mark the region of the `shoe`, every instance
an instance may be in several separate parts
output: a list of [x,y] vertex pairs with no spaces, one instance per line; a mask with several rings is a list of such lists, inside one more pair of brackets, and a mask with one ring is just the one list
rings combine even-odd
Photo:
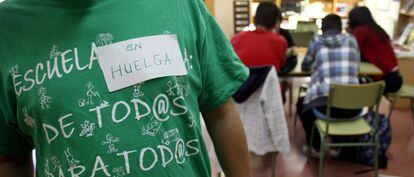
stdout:
[[331,157],[335,157],[335,158],[339,157],[339,155],[341,151],[341,149],[339,148],[329,148],[328,153]]
[[313,148],[309,148],[309,146],[305,145],[302,148],[302,152],[307,156],[312,158],[317,159],[320,157],[320,153]]

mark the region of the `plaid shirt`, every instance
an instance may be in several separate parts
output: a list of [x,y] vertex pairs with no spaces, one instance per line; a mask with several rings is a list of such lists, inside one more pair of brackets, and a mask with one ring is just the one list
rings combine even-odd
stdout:
[[[323,35],[315,36],[310,43],[309,48],[302,64],[302,70],[312,70],[311,80],[304,100],[304,104],[311,103],[317,99],[327,97],[329,92],[330,83],[353,84],[358,84],[358,75],[360,59],[360,54],[357,42],[353,36],[343,34],[333,31],[329,31]],[[326,102],[322,103],[319,102],[319,105],[313,105],[316,106],[321,106],[326,105]]]
[[287,153],[290,149],[290,143],[288,130],[282,100],[280,86],[278,88],[279,82],[276,70],[273,66],[270,72],[269,72],[263,85],[258,89],[243,103],[236,103],[236,107],[240,114],[247,140],[249,151],[259,155],[263,155],[269,152],[274,152]]

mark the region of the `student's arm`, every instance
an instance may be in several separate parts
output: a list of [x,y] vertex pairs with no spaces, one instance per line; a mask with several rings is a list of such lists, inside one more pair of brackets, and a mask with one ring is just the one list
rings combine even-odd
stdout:
[[301,66],[303,71],[310,71],[311,69],[311,67],[315,60],[315,56],[317,49],[318,49],[317,44],[313,38],[309,45],[307,52],[304,58]]
[[203,114],[204,119],[211,138],[216,149],[217,155],[225,172],[227,177],[250,177],[250,170],[248,153],[246,140],[242,124],[237,111],[233,104],[229,99],[248,78],[248,69],[241,62],[227,38],[213,17],[208,11],[201,0],[194,1],[200,5],[201,18],[198,22],[204,22],[199,26],[201,27],[199,43],[199,62],[201,81],[202,85],[198,99],[198,105],[200,110]]
[[285,39],[287,43],[287,48],[285,56],[285,63],[281,69],[277,71],[280,76],[285,76],[295,68],[297,64],[297,56],[295,44],[291,35],[287,30],[281,29],[280,28],[279,34],[281,34]]
[[14,157],[12,156],[0,155],[0,176],[9,177],[33,177],[33,168],[30,153],[26,155],[18,156]]
[[282,37],[283,41],[282,39],[283,42],[280,44],[281,48],[280,59],[281,57],[282,61],[280,65],[281,67],[277,70],[280,70],[286,63],[286,55],[288,47],[288,45],[285,39],[283,38]]
[[231,100],[228,100],[225,104],[213,111],[204,114],[203,116],[205,120],[207,128],[213,142],[218,158],[223,169],[227,177],[250,177],[250,169],[248,152],[246,139],[241,121],[238,113]]

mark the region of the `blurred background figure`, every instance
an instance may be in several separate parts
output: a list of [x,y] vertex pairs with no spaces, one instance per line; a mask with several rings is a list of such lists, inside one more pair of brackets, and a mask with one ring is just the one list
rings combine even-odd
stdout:
[[248,31],[237,34],[230,40],[236,52],[246,66],[251,67],[273,65],[278,72],[282,68],[285,63],[285,56],[288,46],[286,41],[284,37],[280,35],[275,33],[276,28],[278,29],[281,22],[280,19],[282,19],[280,9],[272,2],[264,2],[259,4],[254,18],[254,22],[256,29],[252,31]]
[[[312,71],[311,80],[304,98],[299,98],[297,105],[297,110],[306,134],[306,139],[309,145],[310,143],[311,135],[314,124],[318,116],[315,114],[318,113],[325,114],[330,84],[358,84],[358,72],[360,60],[360,53],[355,38],[349,35],[341,33],[342,27],[341,19],[338,15],[330,14],[322,19],[322,30],[323,34],[315,36],[309,45],[307,53],[302,64],[302,70]],[[348,110],[335,108],[331,110],[331,116],[337,118],[350,118],[359,114],[361,110]],[[318,156],[320,141],[319,135],[316,132],[313,144],[313,149],[310,150],[312,156]]]
[[[297,62],[289,63],[289,67],[283,68],[287,64],[286,55],[292,60],[296,60],[295,55],[293,48],[288,49],[288,44],[284,36],[279,34],[279,28],[282,18],[280,10],[273,2],[264,2],[259,4],[254,18],[255,30],[242,32],[234,36],[231,40],[232,45],[244,64],[250,68],[250,75],[248,79],[234,96],[233,96],[238,104],[236,105],[240,113],[246,134],[250,156],[252,172],[252,177],[266,177],[271,176],[272,170],[275,166],[275,162],[276,152],[286,152],[290,150],[290,145],[287,126],[284,111],[281,93],[277,71],[282,71],[286,74],[292,70]],[[294,45],[288,31],[281,31],[289,39],[292,48]]]
[[399,90],[402,86],[403,82],[402,78],[399,73],[398,62],[392,46],[390,38],[383,28],[382,28],[376,23],[367,7],[363,6],[364,7],[357,7],[351,10],[349,14],[349,19],[348,23],[350,32],[354,35],[358,43],[361,53],[362,60],[367,61],[375,65],[382,70],[383,74],[382,76],[376,77],[373,79],[378,80],[384,80],[386,86],[384,92],[384,94],[391,92],[395,92]]

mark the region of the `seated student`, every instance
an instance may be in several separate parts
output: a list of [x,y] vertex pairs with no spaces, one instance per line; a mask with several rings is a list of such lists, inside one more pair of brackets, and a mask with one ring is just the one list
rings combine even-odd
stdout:
[[358,43],[359,47],[361,51],[361,58],[375,65],[383,71],[383,75],[374,79],[379,80],[384,80],[385,84],[385,88],[384,93],[394,92],[398,91],[401,87],[403,83],[402,77],[400,76],[398,68],[398,63],[391,42],[390,38],[384,30],[376,23],[367,7],[356,7],[350,11],[349,16],[349,28],[352,33],[355,37]]
[[251,31],[242,32],[234,36],[231,40],[231,42],[236,52],[244,64],[249,67],[260,66],[265,66],[272,65],[279,71],[285,63],[285,56],[287,48],[287,43],[283,36],[278,34],[274,33],[275,29],[279,27],[281,16],[279,8],[272,2],[261,2],[258,7],[254,19],[254,23],[257,30]]
[[285,63],[278,72],[279,77],[280,76],[284,76],[288,74],[296,67],[297,63],[297,56],[296,47],[292,37],[289,31],[285,29],[279,28],[278,33],[284,37],[287,43],[287,49],[285,57]]
[[[297,63],[297,56],[296,47],[293,38],[288,30],[280,28],[276,28],[276,31],[278,31],[278,33],[284,37],[287,43],[287,49],[285,57],[285,63],[280,69],[278,72],[279,77],[280,76],[285,76],[288,74],[296,67]],[[288,89],[289,80],[281,80],[281,86],[283,103],[285,103],[286,98],[285,94]],[[280,19],[278,20],[282,21],[282,15],[280,15]]]
[[[312,70],[311,80],[306,94],[304,98],[299,99],[298,104],[298,112],[302,123],[305,130],[307,142],[310,143],[311,134],[314,123],[317,118],[315,114],[316,112],[325,113],[330,84],[334,83],[349,84],[358,84],[358,67],[360,60],[360,55],[357,43],[352,36],[341,33],[342,29],[342,25],[341,18],[337,15],[331,14],[322,19],[322,35],[315,36],[310,43],[307,53],[302,64],[302,70]],[[346,118],[353,117],[359,114],[361,110],[346,110],[333,108],[331,111],[331,116],[337,118]],[[313,155],[317,155],[315,149],[319,150],[320,142],[319,134],[316,133],[313,144]]]
[[[293,41],[289,33],[285,30],[279,28],[282,18],[281,10],[272,2],[261,2],[258,7],[254,19],[254,23],[257,30],[242,32],[234,36],[231,40],[233,47],[243,63],[248,67],[265,66],[273,65],[280,75],[285,75],[295,68],[297,60],[293,46]],[[285,93],[286,83],[282,83],[281,86],[282,93]],[[282,99],[285,100],[284,94],[282,94]]]
[[[287,42],[288,46],[285,57],[285,63],[278,72],[278,75],[283,77],[290,73],[296,66],[297,64],[297,54],[295,44],[291,35],[289,31],[285,29],[279,28],[278,33],[284,37]],[[281,87],[283,103],[285,103],[286,99],[285,93],[286,93],[287,89],[288,91],[289,83],[293,81],[287,80],[281,80]]]

